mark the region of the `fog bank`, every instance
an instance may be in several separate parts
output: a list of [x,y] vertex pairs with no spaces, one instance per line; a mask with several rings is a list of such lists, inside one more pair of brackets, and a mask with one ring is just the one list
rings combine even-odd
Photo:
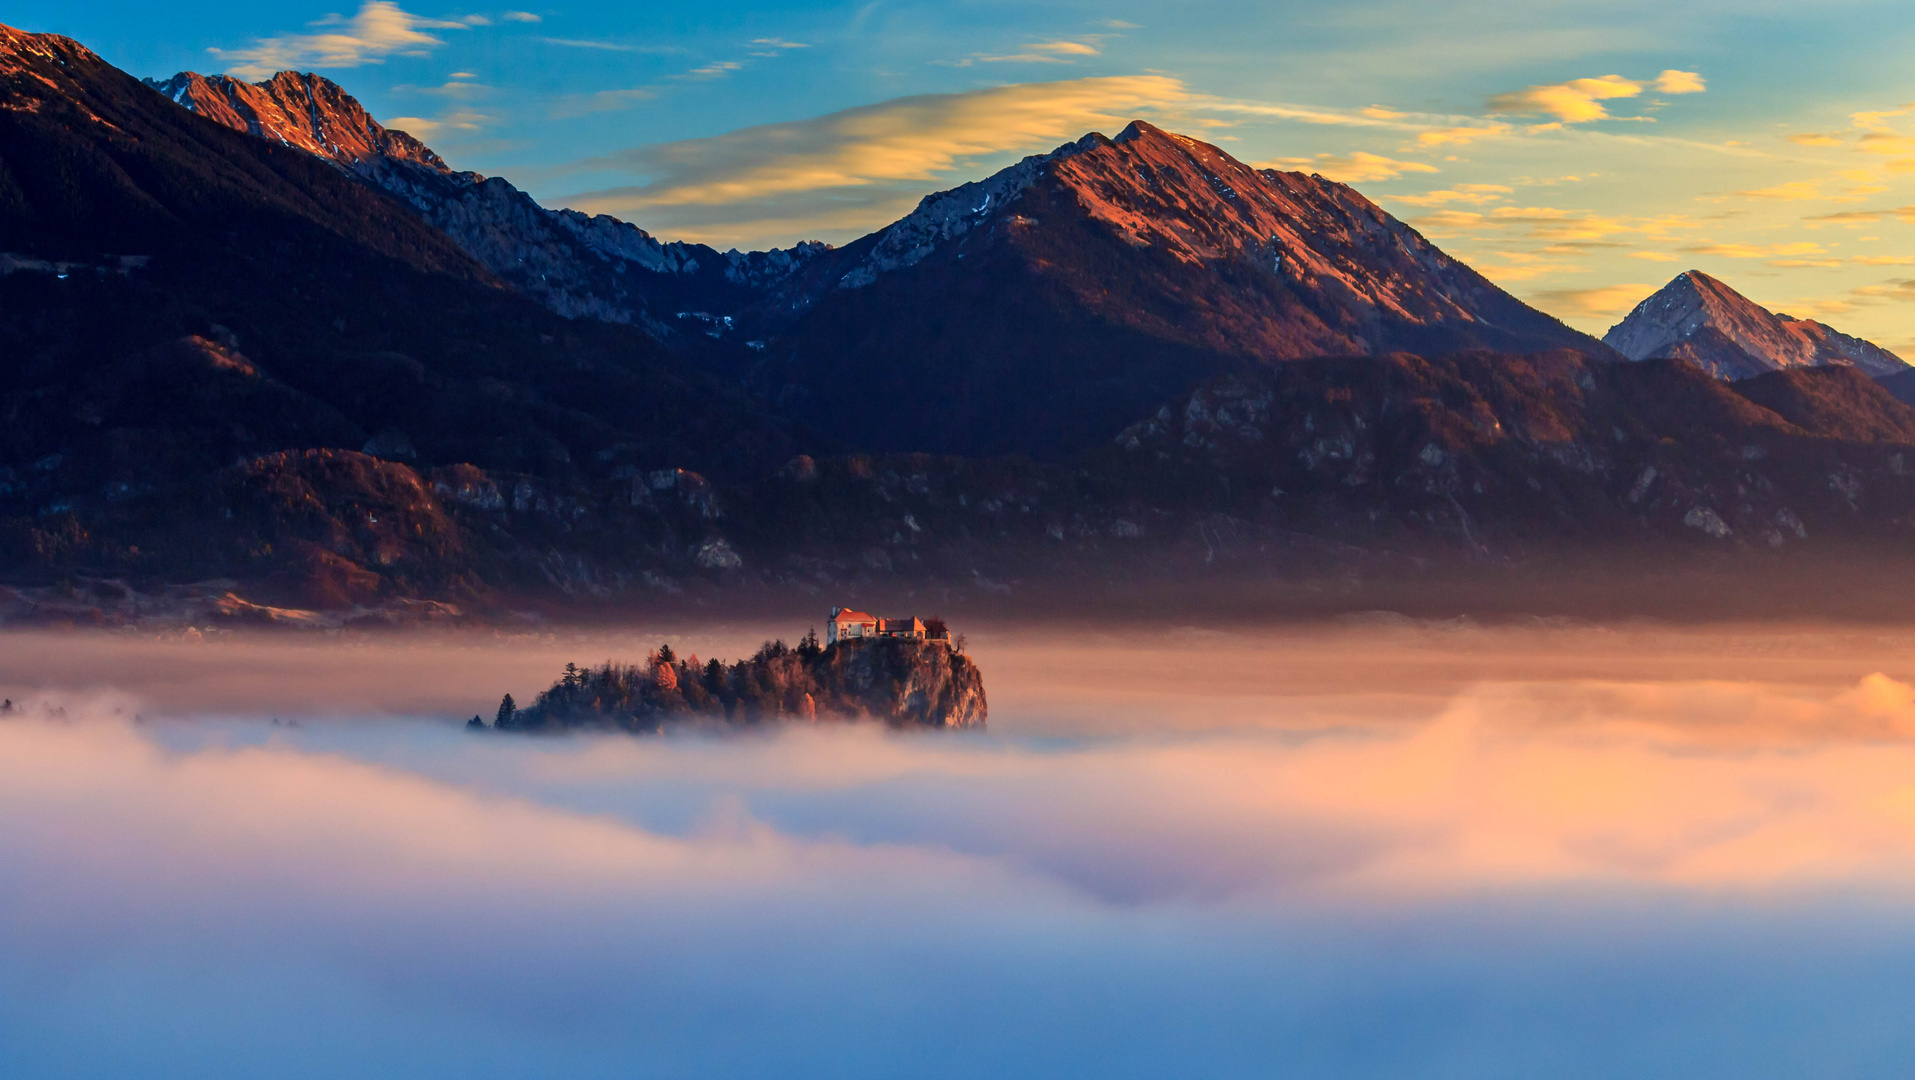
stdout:
[[[58,636],[8,639],[0,681],[16,704],[0,732],[0,1074],[26,1076],[1242,1076],[1352,1077],[1873,1076],[1915,1059],[1906,971],[1915,946],[1915,709],[1906,637],[1886,632],[1349,626],[1230,637],[1190,629],[1102,638],[1007,626],[972,635],[993,696],[992,732],[945,738],[830,724],[715,739],[469,735],[455,723],[494,687],[619,641],[392,640],[368,647],[266,639],[188,643]],[[749,637],[671,637],[714,652]]]

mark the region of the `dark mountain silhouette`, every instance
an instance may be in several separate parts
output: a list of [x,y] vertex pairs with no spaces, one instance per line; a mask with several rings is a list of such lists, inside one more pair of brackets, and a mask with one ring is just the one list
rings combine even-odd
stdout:
[[1859,442],[1873,441],[1915,444],[1915,413],[1883,384],[1846,365],[1789,368],[1740,380],[1735,391],[1800,427],[1818,434]]
[[1218,380],[1128,430],[1120,442],[1138,498],[1164,507],[1183,497],[1188,507],[1317,531],[1331,521],[1338,536],[1393,537],[1413,548],[1418,535],[1441,534],[1464,547],[1505,554],[1682,537],[1705,543],[1786,547],[1813,536],[1873,534],[1895,543],[1915,490],[1906,473],[1915,460],[1915,413],[1852,370],[1799,370],[1726,385],[1681,359],[1616,365],[1561,351],[1521,357],[1477,353],[1430,359],[1401,354],[1377,358],[1311,360]]
[[[565,320],[513,292],[411,208],[299,148],[243,135],[187,112],[69,39],[0,29],[0,297],[0,513],[16,543],[38,552],[54,537],[89,533],[75,521],[182,512],[236,475],[294,468],[305,451],[371,455],[422,466],[461,464],[551,476],[596,476],[670,466],[762,468],[790,457],[791,441],[734,393],[684,367],[651,338],[626,327]],[[314,560],[265,540],[272,556],[253,559],[255,571],[302,573]],[[105,560],[123,568],[182,568],[145,547]],[[347,485],[384,467],[371,461],[339,475]]]
[[1856,367],[1875,378],[1909,373],[1909,365],[1894,354],[1867,341],[1838,332],[1825,324],[1769,312],[1711,276],[1688,270],[1642,302],[1604,336],[1603,342],[1634,361],[1654,357],[1678,357],[1687,359],[1720,378],[1739,379],[1788,368],[1835,365]]

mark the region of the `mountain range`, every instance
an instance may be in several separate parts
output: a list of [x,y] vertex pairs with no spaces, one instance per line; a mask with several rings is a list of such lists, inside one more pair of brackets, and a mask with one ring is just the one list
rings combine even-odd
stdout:
[[[14,615],[138,620],[164,607],[305,622],[470,608],[899,589],[975,597],[1246,579],[1294,588],[1450,566],[1491,573],[1604,551],[1788,553],[1834,543],[1893,552],[1915,516],[1915,412],[1869,378],[1895,358],[1759,309],[1701,274],[1684,275],[1599,342],[1521,303],[1344,184],[1241,164],[1217,148],[1137,121],[1112,138],[1095,133],[924,201],[906,218],[851,244],[744,253],[660,241],[627,222],[543,207],[503,179],[455,171],[417,139],[382,126],[328,79],[286,72],[258,85],[189,73],[142,83],[66,38],[0,29],[0,570]],[[1759,359],[1802,341],[1787,363]]]
[[[1349,188],[1317,177],[1249,168],[1210,146],[1137,121],[1111,140],[1095,133],[982,180],[930,196],[908,217],[838,251],[817,244],[750,254],[661,242],[612,217],[546,210],[505,181],[452,171],[409,136],[384,130],[335,85],[289,72],[258,85],[184,72],[154,86],[191,110],[236,129],[319,153],[410,203],[474,257],[560,314],[641,323],[664,341],[689,339],[703,359],[745,377],[796,415],[866,450],[1065,454],[1100,441],[1194,379],[1239,362],[1392,351],[1529,350],[1567,346],[1601,354],[1603,346],[1514,299]],[[929,417],[896,409],[897,401],[934,400],[956,406]]]

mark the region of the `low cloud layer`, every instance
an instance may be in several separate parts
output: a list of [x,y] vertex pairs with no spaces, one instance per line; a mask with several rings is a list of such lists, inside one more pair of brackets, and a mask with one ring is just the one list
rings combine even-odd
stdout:
[[[1666,1068],[1709,1079],[1809,1064],[1831,1070],[1905,1056],[1915,925],[1904,914],[1915,878],[1915,690],[1895,674],[1853,674],[1858,665],[1907,652],[1888,638],[1498,633],[1408,627],[1258,638],[1191,631],[1136,640],[981,631],[982,660],[995,675],[993,735],[937,738],[831,726],[717,740],[470,736],[449,722],[160,719],[150,695],[18,689],[26,661],[0,668],[15,708],[0,725],[0,1063],[8,1075],[445,1076],[1049,1076],[1616,1076]],[[452,693],[460,679],[513,679],[510,649],[448,640],[411,650],[203,646],[203,663],[130,665],[131,643],[59,638],[67,664],[184,701],[199,671],[258,672],[263,695],[277,667],[303,655],[310,675],[281,680],[281,693],[382,707]],[[353,667],[416,671],[419,685],[340,686]],[[611,643],[529,641],[538,661]]]

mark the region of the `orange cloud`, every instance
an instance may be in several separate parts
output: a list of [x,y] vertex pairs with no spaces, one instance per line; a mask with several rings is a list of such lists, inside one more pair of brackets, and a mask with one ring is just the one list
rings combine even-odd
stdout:
[[1486,126],[1451,126],[1422,131],[1416,135],[1416,142],[1426,148],[1446,146],[1466,146],[1474,142],[1508,133],[1509,129],[1506,125],[1497,124]]
[[1664,71],[1658,76],[1653,85],[1658,92],[1672,95],[1704,92],[1706,88],[1705,79],[1698,73],[1670,69]]
[[927,181],[988,155],[1047,150],[1090,129],[1119,129],[1137,114],[1187,103],[1192,98],[1182,82],[1162,76],[1119,76],[1003,86],[960,93],[907,97],[805,120],[749,128],[718,136],[640,148],[582,163],[588,169],[628,169],[652,178],[644,185],[571,196],[566,205],[598,212],[620,213],[660,206],[718,206],[795,193],[905,181]]
[[1538,85],[1492,97],[1488,106],[1491,113],[1499,114],[1552,116],[1565,123],[1578,123],[1604,119],[1610,116],[1602,101],[1638,96],[1644,84],[1615,75],[1578,79],[1558,84]]
[[1820,189],[1821,181],[1791,181],[1767,188],[1735,192],[1738,196],[1749,198],[1788,201],[1803,201],[1823,198]]
[[1627,312],[1643,299],[1655,291],[1656,286],[1636,283],[1624,283],[1589,288],[1544,290],[1530,295],[1527,299],[1542,309],[1562,316],[1587,318],[1608,317]]
[[1756,259],[1827,255],[1827,249],[1814,242],[1794,242],[1781,244],[1765,245],[1742,243],[1719,243],[1688,246],[1680,249],[1688,253],[1738,259]]
[[1438,190],[1415,196],[1395,196],[1394,201],[1409,205],[1423,207],[1453,204],[1482,205],[1502,200],[1513,193],[1514,189],[1508,186],[1491,184],[1462,184],[1450,189]]

